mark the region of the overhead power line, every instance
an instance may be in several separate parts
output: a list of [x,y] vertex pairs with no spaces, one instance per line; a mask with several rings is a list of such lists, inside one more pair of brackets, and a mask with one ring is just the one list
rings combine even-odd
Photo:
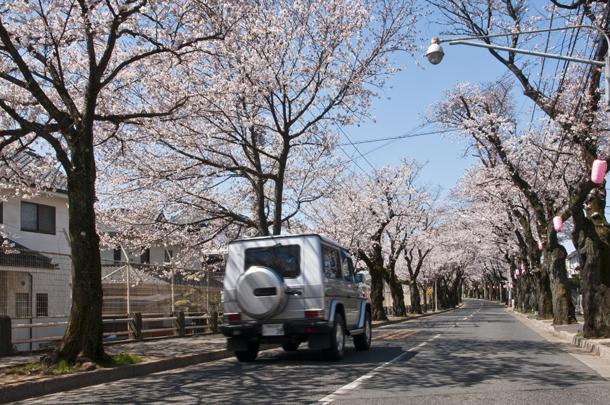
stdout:
[[457,129],[446,129],[444,130],[438,130],[419,133],[409,134],[411,133],[392,137],[376,138],[352,142],[350,143],[338,144],[341,146],[346,146],[373,143],[388,141],[398,140],[402,139],[418,137],[445,133],[456,132],[459,130]]
[[374,171],[375,167],[358,148],[356,145],[347,134],[341,127],[337,125],[337,127],[347,140],[348,140],[349,144],[343,145],[340,144],[341,149],[343,150],[342,146],[351,145],[356,151],[364,160]]

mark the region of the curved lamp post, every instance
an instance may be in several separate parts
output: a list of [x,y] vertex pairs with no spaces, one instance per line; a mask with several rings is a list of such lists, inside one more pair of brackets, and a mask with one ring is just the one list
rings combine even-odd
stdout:
[[[440,43],[447,43],[450,45],[465,45],[512,52],[546,58],[557,59],[605,67],[604,73],[606,85],[605,88],[605,94],[607,106],[610,110],[610,39],[607,33],[598,27],[590,25],[579,25],[565,27],[508,33],[465,37],[453,39],[447,39],[433,38],[427,51],[426,56],[431,64],[435,65],[440,63],[445,55]],[[487,39],[491,38],[512,36],[518,34],[529,34],[558,31],[583,28],[592,29],[598,32],[605,38],[607,45],[607,50],[604,62],[593,60],[535,51],[528,50],[472,41],[478,39]]]

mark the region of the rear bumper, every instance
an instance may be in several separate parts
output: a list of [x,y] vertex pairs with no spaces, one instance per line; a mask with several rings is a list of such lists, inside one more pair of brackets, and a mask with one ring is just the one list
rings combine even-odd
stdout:
[[270,344],[279,344],[291,342],[299,343],[304,342],[308,342],[309,349],[324,349],[330,347],[330,332],[332,328],[332,324],[324,320],[297,320],[293,321],[275,322],[274,324],[282,324],[284,329],[284,334],[280,336],[264,336],[262,332],[262,324],[255,322],[247,322],[236,324],[225,324],[221,325],[221,331],[227,338],[227,349],[231,351],[240,351],[247,350],[249,343]]
[[284,340],[291,337],[299,337],[306,338],[311,335],[322,334],[328,334],[333,326],[328,321],[322,320],[293,320],[295,321],[273,322],[267,322],[271,324],[283,324],[284,335],[280,336],[263,336],[262,329],[262,324],[257,322],[244,322],[237,324],[221,324],[220,329],[224,336],[229,337],[259,338],[263,341],[271,341]]

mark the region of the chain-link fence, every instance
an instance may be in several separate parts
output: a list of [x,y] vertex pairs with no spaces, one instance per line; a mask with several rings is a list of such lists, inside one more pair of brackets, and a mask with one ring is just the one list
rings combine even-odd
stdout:
[[171,313],[182,311],[186,313],[211,313],[220,309],[220,296],[222,289],[223,273],[216,268],[212,267],[197,269],[167,265],[135,264],[127,262],[102,261],[102,283],[104,294],[103,313],[107,316],[137,312],[146,314]]
[[[220,310],[220,302],[223,274],[221,261],[216,261],[214,265],[188,268],[169,265],[140,264],[110,260],[102,260],[102,272],[104,335],[107,340],[131,338],[140,338],[190,334],[212,330],[211,321]],[[54,344],[63,336],[71,306],[71,256],[63,254],[34,251],[20,247],[0,247],[0,314],[11,318],[13,347],[18,351],[40,349]]]

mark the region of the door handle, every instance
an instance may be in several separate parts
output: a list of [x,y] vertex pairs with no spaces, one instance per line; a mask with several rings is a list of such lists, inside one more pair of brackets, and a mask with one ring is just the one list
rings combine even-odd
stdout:
[[285,291],[287,295],[294,295],[292,296],[302,295],[302,291],[297,289],[289,289],[289,288]]

